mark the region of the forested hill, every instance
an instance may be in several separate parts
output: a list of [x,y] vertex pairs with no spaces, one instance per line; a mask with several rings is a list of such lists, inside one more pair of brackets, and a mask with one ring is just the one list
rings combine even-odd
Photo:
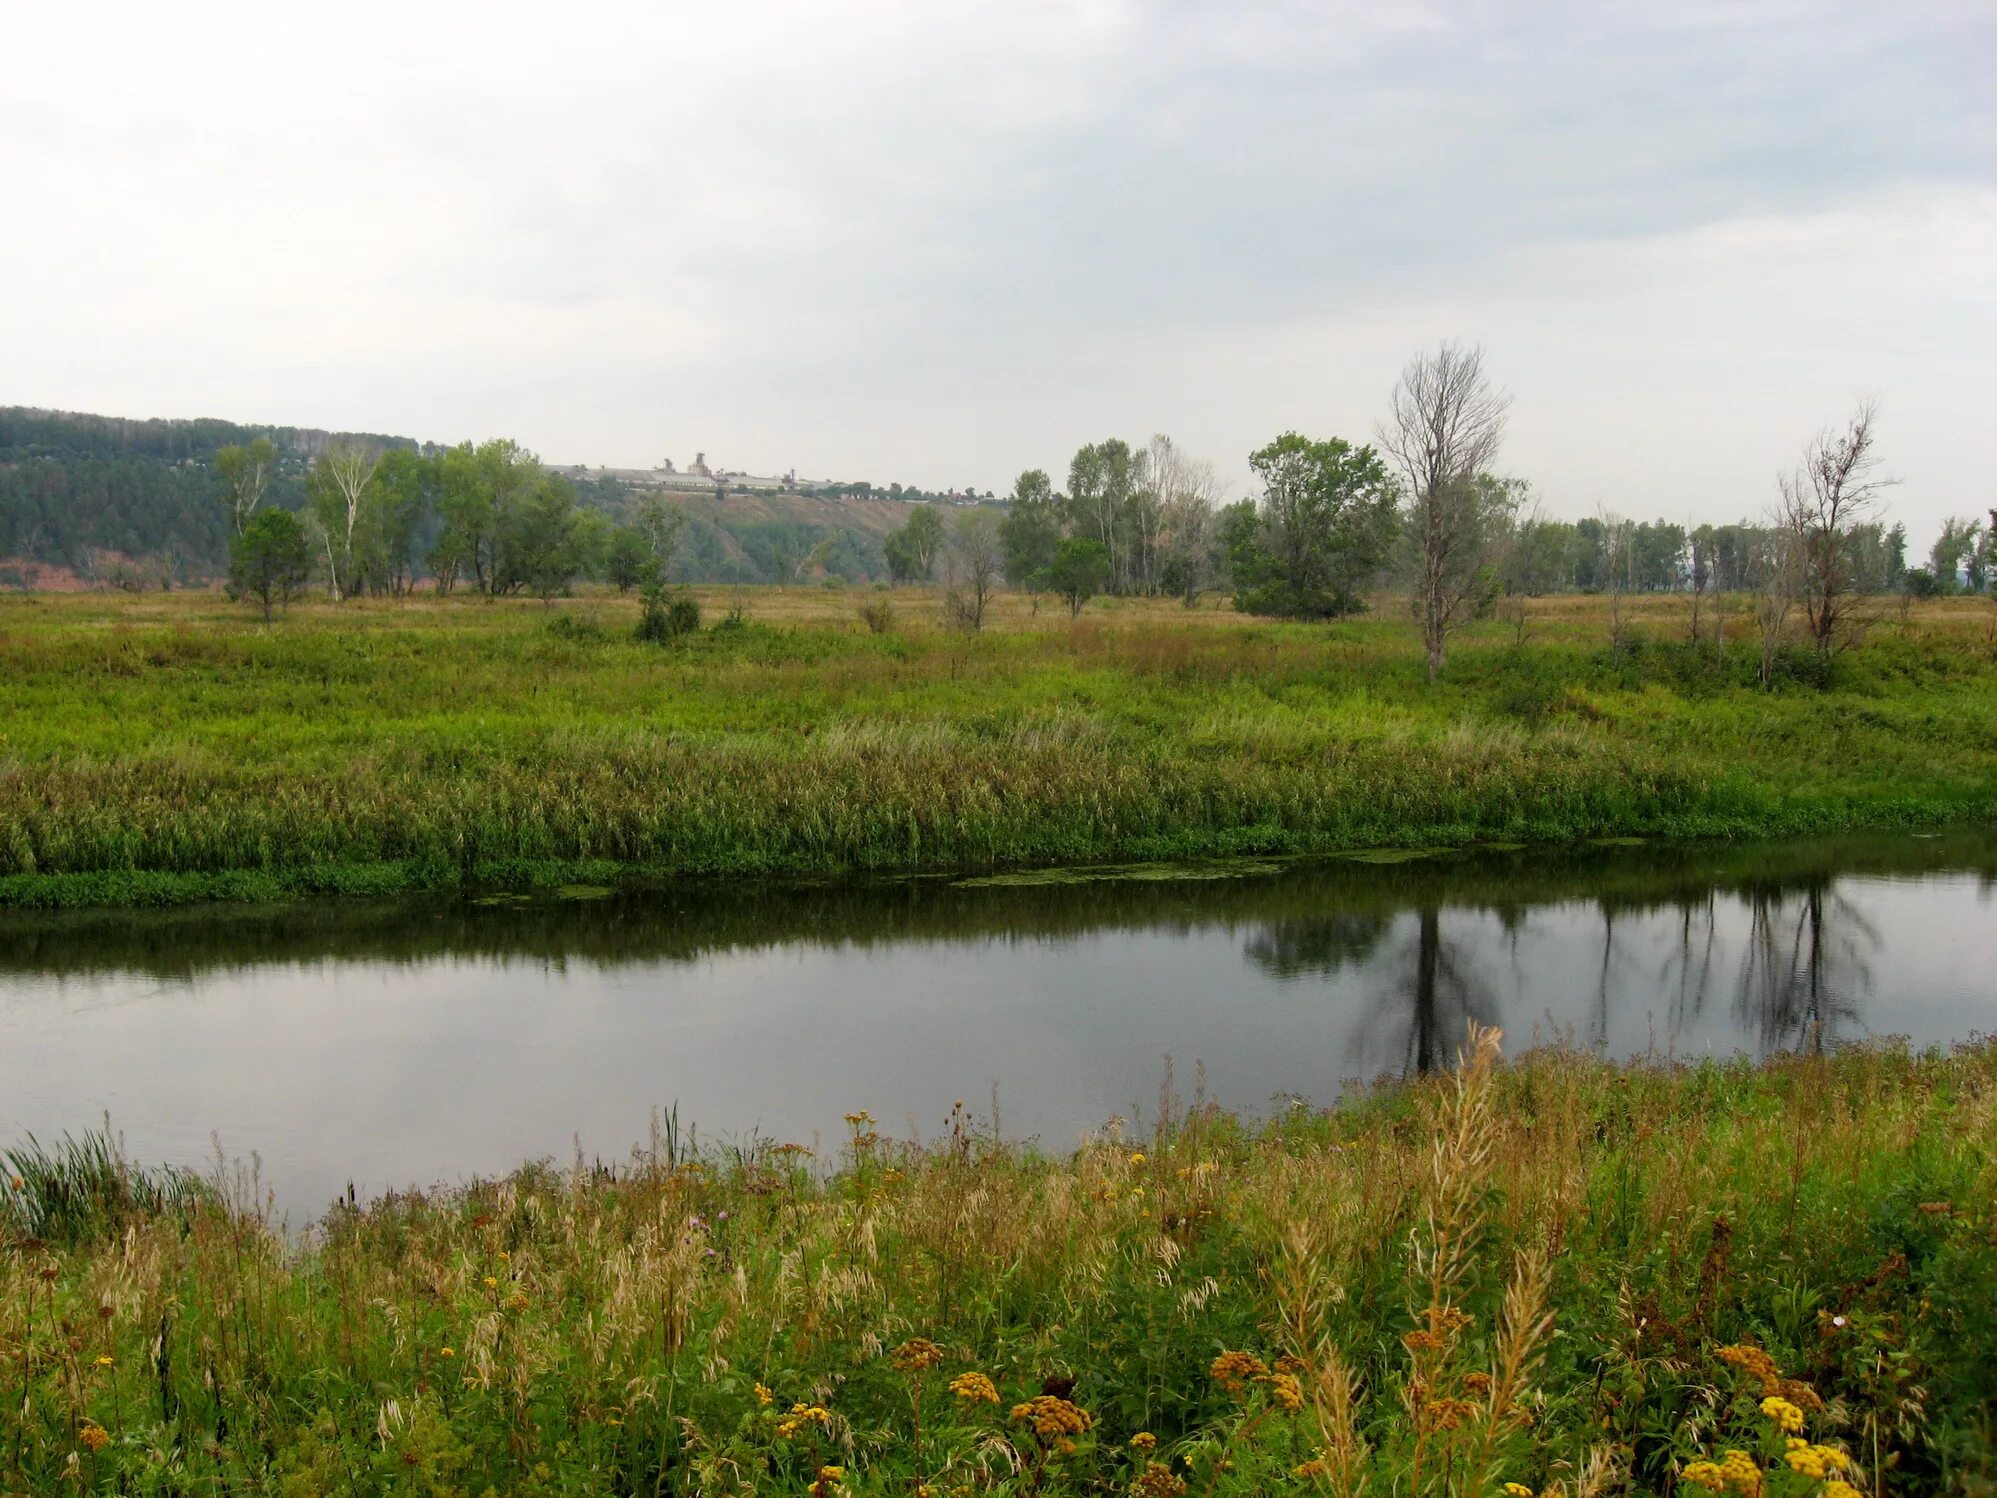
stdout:
[[312,458],[338,438],[350,437],[376,447],[416,447],[412,439],[289,427],[251,427],[220,420],[140,420],[18,407],[0,407],[0,587],[97,581],[112,570],[148,581],[203,581],[224,568],[230,527],[211,464],[217,450],[267,436],[277,452],[267,501],[292,510],[304,505],[304,476]]
[[[294,511],[304,506],[309,464],[332,443],[348,439],[376,449],[426,447],[409,437],[289,427],[254,427],[221,420],[143,420],[0,406],[0,588],[183,584],[213,580],[224,571],[231,525],[212,463],[218,449],[269,437],[278,454],[266,502]],[[689,581],[764,582],[789,574],[800,559],[818,553],[825,573],[857,582],[886,577],[881,538],[907,521],[908,503],[875,495],[742,493],[682,496],[687,523],[674,573]],[[623,519],[634,496],[614,477],[576,478],[577,500]]]

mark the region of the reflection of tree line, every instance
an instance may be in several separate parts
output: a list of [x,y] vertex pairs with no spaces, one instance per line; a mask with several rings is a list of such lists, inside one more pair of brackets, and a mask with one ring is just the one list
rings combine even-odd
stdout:
[[[1668,998],[1669,1035],[1675,1037],[1729,989],[1735,1025],[1754,1034],[1759,1051],[1819,1050],[1855,1036],[1872,978],[1869,960],[1882,936],[1828,872],[1799,879],[1756,883],[1730,891],[1715,889],[1661,901],[1605,896],[1592,902],[1601,924],[1593,999],[1583,1040],[1595,1048],[1607,1045],[1611,1013],[1620,995],[1632,994],[1648,1005],[1660,991]],[[1469,1022],[1497,1025],[1504,1019],[1488,966],[1444,920],[1460,929],[1465,917],[1497,919],[1517,975],[1518,940],[1534,920],[1533,906],[1520,902],[1468,905],[1430,900],[1416,906],[1411,923],[1396,915],[1340,913],[1270,922],[1248,938],[1245,955],[1260,968],[1279,977],[1331,976],[1363,965],[1399,976],[1371,986],[1371,1010],[1356,1032],[1355,1053],[1391,1035],[1403,1075],[1447,1066]],[[1676,913],[1675,942],[1653,984],[1628,968],[1636,954],[1626,950],[1631,918]],[[1721,893],[1732,893],[1745,909],[1748,933],[1735,961],[1724,961],[1719,941]]]
[[1833,888],[1841,875],[1970,871],[1997,886],[1997,836],[1964,831],[1939,839],[1857,838],[1740,846],[1668,845],[1478,853],[1389,864],[1330,862],[1210,880],[1107,880],[967,886],[945,879],[827,881],[803,886],[699,879],[598,900],[352,902],[333,899],[278,906],[60,913],[0,912],[0,971],[45,975],[128,972],[184,981],[259,964],[346,961],[407,965],[464,958],[605,966],[695,959],[782,944],[829,947],[963,940],[1026,943],[1085,938],[1108,931],[1244,932],[1251,957],[1274,972],[1332,972],[1377,953],[1400,917],[1415,914],[1400,979],[1380,992],[1383,1015],[1405,1018],[1407,1067],[1446,1061],[1467,1018],[1496,1019],[1498,1000],[1458,948],[1456,911],[1496,915],[1515,943],[1538,907],[1586,901],[1602,912],[1600,992],[1587,1039],[1602,1039],[1624,960],[1619,922],[1641,912],[1678,911],[1681,936],[1671,972],[1673,1027],[1704,1011],[1721,985],[1712,943],[1718,896],[1735,895],[1749,908],[1754,939],[1734,981],[1740,1013],[1758,1027],[1764,1046],[1796,1044],[1813,1023],[1822,1043],[1850,1022],[1864,975],[1863,955],[1878,939]]

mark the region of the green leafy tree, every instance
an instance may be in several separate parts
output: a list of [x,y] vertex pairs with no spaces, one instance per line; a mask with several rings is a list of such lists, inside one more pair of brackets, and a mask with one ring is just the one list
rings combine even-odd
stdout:
[[1356,447],[1340,438],[1319,441],[1288,432],[1249,457],[1264,489],[1253,534],[1236,531],[1233,542],[1237,606],[1248,612],[1307,617],[1339,616],[1364,607],[1358,594],[1366,579],[1381,570],[1388,558],[1396,532],[1397,485],[1382,460],[1370,446]]
[[508,501],[500,530],[500,564],[493,581],[495,592],[531,591],[547,605],[558,594],[567,592],[586,567],[589,530],[576,506],[573,486],[560,475],[538,473],[529,489]]
[[904,527],[885,538],[884,546],[892,581],[928,581],[933,575],[935,564],[943,545],[944,531],[941,513],[934,506],[925,504],[915,507]]
[[1131,572],[1133,508],[1143,481],[1141,458],[1122,439],[1111,439],[1081,447],[1071,460],[1067,508],[1071,533],[1100,541],[1110,559],[1107,585],[1111,591],[1125,592]]
[[1042,578],[1053,562],[1062,533],[1059,499],[1046,472],[1036,469],[1023,472],[1015,482],[1009,510],[1000,527],[1007,579],[1015,588],[1036,588],[1044,585]]
[[620,525],[611,532],[604,554],[604,579],[621,593],[627,593],[646,581],[652,553],[644,537],[634,526]]
[[417,540],[434,511],[437,482],[436,462],[408,448],[396,448],[384,453],[374,471],[373,503],[366,517],[363,550],[377,587],[398,597],[411,591],[415,578]]
[[1045,584],[1067,603],[1072,619],[1101,589],[1109,574],[1109,556],[1107,548],[1099,541],[1086,537],[1066,537],[1057,543],[1053,560],[1045,571]]
[[274,605],[287,603],[310,581],[311,555],[304,527],[296,515],[282,510],[267,510],[252,517],[231,547],[229,581],[232,597],[255,599],[261,606],[265,623],[270,622]]

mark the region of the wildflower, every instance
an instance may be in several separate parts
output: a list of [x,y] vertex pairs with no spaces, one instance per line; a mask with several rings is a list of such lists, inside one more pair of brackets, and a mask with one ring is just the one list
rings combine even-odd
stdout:
[[1129,1446],[1140,1451],[1148,1451],[1154,1449],[1156,1445],[1156,1436],[1149,1432],[1141,1431],[1130,1437]]
[[516,1311],[523,1311],[528,1308],[530,1302],[529,1297],[523,1292],[517,1291],[506,1299],[504,1305],[509,1309]]
[[1140,1151],[1138,1152],[1133,1152],[1128,1156],[1127,1163],[1132,1166],[1140,1166],[1146,1163],[1146,1155]]
[[1133,1492],[1144,1498],[1181,1498],[1188,1492],[1188,1485],[1184,1479],[1173,1473],[1167,1464],[1151,1461],[1133,1483]]
[[1013,1420],[1031,1424],[1037,1434],[1044,1438],[1053,1438],[1084,1434],[1093,1427],[1093,1419],[1087,1411],[1060,1396],[1042,1395],[1014,1406],[1010,1413]]
[[1862,1498],[1860,1490],[1841,1479],[1832,1479],[1822,1489],[1821,1498]]
[[439,1348],[439,1357],[446,1359],[454,1359],[456,1355],[454,1348],[448,1345]]
[[483,1285],[488,1289],[496,1289],[499,1283],[497,1278],[491,1275],[483,1276]]
[[1726,1486],[1725,1475],[1717,1464],[1703,1460],[1688,1464],[1681,1473],[1682,1480],[1685,1484],[1716,1493],[1723,1492]]
[[982,1372],[970,1371],[959,1375],[951,1380],[949,1389],[959,1400],[969,1404],[979,1402],[997,1404],[998,1394],[990,1378]]
[[895,1368],[905,1373],[913,1373],[925,1371],[934,1367],[942,1360],[942,1350],[937,1344],[927,1338],[917,1338],[904,1343],[893,1352],[892,1357]]
[[755,1382],[754,1390],[759,1406],[767,1408],[773,1403],[773,1395],[771,1390],[761,1382]]
[[16,1174],[11,1176],[10,1181],[12,1189],[16,1192],[21,1192],[25,1191],[25,1182],[22,1176]]
[[1804,1421],[1803,1412],[1797,1405],[1778,1395],[1772,1395],[1761,1400],[1760,1407],[1761,1413],[1784,1431],[1792,1433],[1801,1431]]
[[1529,1486],[1516,1482],[1506,1482],[1503,1491],[1511,1498],[1534,1498],[1534,1492]]
[[1304,1401],[1299,1379],[1292,1373],[1275,1373],[1266,1379],[1272,1401],[1288,1413],[1295,1413],[1301,1409]]
[[1268,1372],[1266,1365],[1258,1357],[1246,1352],[1228,1351],[1217,1356],[1210,1366],[1210,1376],[1230,1394],[1238,1398],[1245,1396],[1247,1383],[1264,1379]]
[[1793,1435],[1786,1442],[1785,1462],[1793,1470],[1807,1477],[1820,1481],[1837,1476],[1850,1465],[1848,1456],[1840,1449],[1826,1445],[1815,1445]]
[[1308,1479],[1327,1475],[1333,1470],[1331,1466],[1322,1456],[1307,1461],[1292,1469],[1292,1476],[1301,1479]]
[[787,1438],[793,1436],[807,1424],[830,1425],[830,1412],[820,1406],[796,1403],[777,1426],[778,1437]]
[[844,1115],[844,1119],[846,1123],[857,1128],[874,1124],[876,1121],[870,1113],[864,1109],[856,1112],[851,1112]]
[[94,1453],[102,1449],[111,1439],[107,1431],[100,1425],[93,1421],[85,1421],[79,1433],[79,1441]]

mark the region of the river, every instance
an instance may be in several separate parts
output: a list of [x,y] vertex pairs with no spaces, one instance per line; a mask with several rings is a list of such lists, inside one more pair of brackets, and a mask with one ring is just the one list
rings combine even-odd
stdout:
[[0,916],[0,1143],[112,1124],[135,1159],[195,1164],[250,1156],[294,1225],[351,1185],[362,1194],[501,1171],[532,1157],[623,1156],[665,1109],[707,1141],[763,1137],[836,1147],[845,1112],[868,1109],[887,1133],[935,1137],[958,1100],[1010,1137],[1061,1149],[1113,1117],[1147,1127],[1168,1089],[1180,1107],[1202,1095],[1255,1114],[1447,1062],[1470,1018],[1504,1027],[1509,1050],[1559,1039],[1619,1057],[1759,1055],[1901,1035],[1923,1047],[1997,1030],[1997,833],[1963,832],[1745,846],[1607,846],[1341,859],[778,886],[735,882],[397,902]]

